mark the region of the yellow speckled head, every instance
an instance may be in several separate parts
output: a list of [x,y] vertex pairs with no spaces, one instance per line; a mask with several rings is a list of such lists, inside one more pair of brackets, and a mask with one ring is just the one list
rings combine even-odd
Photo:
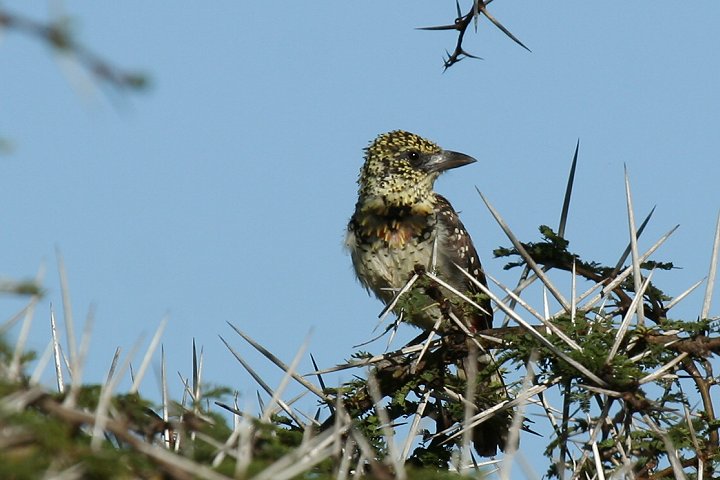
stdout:
[[419,159],[420,154],[434,154],[442,151],[438,145],[415,134],[401,130],[397,130],[379,135],[366,149],[365,164],[361,172],[361,183],[363,178],[368,176],[377,177],[388,175],[409,175],[414,176],[419,172],[413,162]]
[[401,130],[397,130],[379,135],[366,150],[365,163],[361,169],[358,182],[360,199],[370,208],[377,209],[392,206],[415,206],[422,208],[431,209],[434,202],[433,185],[439,174],[448,169],[474,162],[473,158],[463,154],[443,150],[436,144],[415,134]]

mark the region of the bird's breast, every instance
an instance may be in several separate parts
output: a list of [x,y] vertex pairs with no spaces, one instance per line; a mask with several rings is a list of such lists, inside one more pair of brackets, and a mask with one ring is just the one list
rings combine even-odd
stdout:
[[402,288],[412,274],[416,265],[430,266],[435,238],[434,217],[413,215],[405,218],[384,219],[379,217],[354,218],[350,227],[347,240],[356,272],[361,282],[383,300],[387,301],[393,297],[392,290]]
[[377,250],[386,249],[402,251],[407,247],[412,249],[414,245],[429,240],[432,235],[436,221],[434,215],[416,215],[394,216],[370,215],[356,215],[351,224],[351,228],[354,232],[358,242],[366,244]]

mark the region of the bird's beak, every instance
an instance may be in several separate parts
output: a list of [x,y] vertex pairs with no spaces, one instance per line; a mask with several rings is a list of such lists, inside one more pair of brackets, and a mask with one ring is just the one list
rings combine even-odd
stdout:
[[422,168],[428,172],[435,172],[439,173],[451,169],[477,162],[474,158],[462,153],[451,151],[444,151],[430,155],[424,163]]

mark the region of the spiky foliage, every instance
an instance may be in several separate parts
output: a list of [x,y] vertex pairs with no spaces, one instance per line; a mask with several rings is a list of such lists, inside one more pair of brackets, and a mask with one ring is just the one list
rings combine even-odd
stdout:
[[[0,478],[38,478],[52,474],[70,478],[252,478],[265,479],[310,478],[452,478],[459,471],[479,476],[498,468],[503,478],[511,478],[513,459],[525,450],[514,447],[544,442],[548,476],[559,478],[715,478],[720,474],[719,421],[715,413],[717,379],[712,368],[720,351],[720,322],[709,315],[720,234],[716,238],[706,293],[697,318],[682,319],[673,312],[686,293],[671,298],[653,278],[653,271],[673,268],[669,262],[650,259],[672,231],[642,253],[635,235],[615,265],[606,265],[572,251],[562,223],[557,232],[543,225],[540,239],[528,243],[518,240],[493,207],[484,200],[513,245],[495,250],[510,270],[521,271],[517,287],[511,289],[499,284],[471,297],[454,295],[438,299],[437,290],[443,279],[432,272],[415,271],[413,285],[398,297],[395,310],[409,314],[436,301],[449,326],[436,333],[426,332],[403,348],[379,355],[357,351],[347,363],[305,376],[296,372],[304,347],[288,365],[237,328],[232,329],[286,373],[278,388],[272,388],[226,339],[222,340],[266,393],[257,414],[240,410],[237,400],[227,401],[231,390],[202,384],[203,352],[193,348],[191,375],[183,379],[184,399],[174,404],[165,395],[158,406],[142,398],[137,391],[149,359],[155,356],[161,328],[141,363],[129,393],[117,392],[118,381],[127,374],[129,360],[114,355],[107,381],[101,386],[80,384],[88,334],[76,342],[69,309],[60,323],[51,315],[53,333],[66,324],[66,347],[53,334],[57,393],[37,384],[40,371],[27,371],[35,356],[24,352],[26,326],[42,293],[38,281],[24,283],[33,287],[13,291],[31,296],[27,307],[0,328],[5,333],[23,318],[14,347],[0,342]],[[477,465],[471,448],[473,427],[486,422],[509,431],[505,458]],[[507,318],[501,327],[470,333],[453,316],[488,300]],[[304,413],[293,399],[285,399],[288,382],[300,383],[322,406],[316,414]],[[329,387],[328,373],[348,369],[358,369],[356,381]],[[547,273],[551,268],[572,278],[570,291],[558,289]],[[535,300],[528,287],[539,280],[555,301]],[[473,371],[478,354],[495,354],[485,369]],[[641,232],[646,222],[635,229],[629,186],[627,191],[630,232]],[[509,398],[497,380],[497,370],[504,371]],[[63,264],[59,262],[62,284],[66,288]],[[163,392],[167,390],[163,355]],[[35,368],[45,368],[41,358]]]
[[[452,456],[456,449],[466,452],[468,430],[482,422],[499,421],[498,428],[505,426],[502,409],[527,403],[550,423],[540,431],[552,432],[545,451],[550,460],[547,475],[559,478],[579,478],[612,475],[618,478],[715,478],[719,473],[718,422],[713,401],[717,381],[712,369],[716,354],[720,353],[719,321],[708,316],[720,235],[718,226],[705,299],[698,319],[676,319],[669,313],[698,283],[674,299],[651,280],[656,270],[672,270],[672,262],[650,260],[650,256],[675,229],[642,254],[636,241],[650,217],[636,230],[629,181],[625,178],[629,225],[633,234],[628,247],[614,266],[586,259],[568,249],[570,245],[563,233],[570,197],[572,178],[564,204],[560,233],[542,225],[540,241],[522,242],[516,238],[495,209],[482,197],[513,245],[495,250],[496,256],[508,258],[507,269],[525,267],[515,291],[497,284],[508,295],[504,300],[479,286],[516,326],[491,329],[473,335],[459,327],[416,339],[401,350],[365,360],[385,402],[370,394],[368,384],[359,381],[348,384],[343,392],[335,392],[368,432],[381,423],[378,412],[383,411],[393,425],[421,416],[435,426],[422,432],[422,444],[402,460],[417,464],[465,469],[470,465]],[[503,366],[512,372],[527,368],[527,374],[513,376],[509,380],[529,379],[522,388],[515,382],[515,399],[493,397],[491,389],[478,396],[455,367],[466,356],[473,356],[483,349],[500,351],[491,371]],[[473,308],[473,299],[457,297],[441,299],[426,294],[443,282],[430,273],[418,272],[422,278],[411,278],[413,285],[396,300],[398,308],[409,315],[433,302],[458,304]],[[551,315],[547,300],[542,308],[533,308],[520,295],[537,278],[554,297],[561,310]],[[545,273],[553,268],[571,273],[573,287],[569,295],[560,291]],[[512,434],[530,425],[517,417]],[[591,286],[586,292],[577,292],[575,284],[588,281]],[[479,372],[475,384],[488,379],[488,372]],[[443,308],[452,326],[451,308]],[[524,311],[536,318],[535,322],[526,321]],[[551,399],[560,401],[559,408],[551,407]],[[411,428],[410,437],[419,432]]]

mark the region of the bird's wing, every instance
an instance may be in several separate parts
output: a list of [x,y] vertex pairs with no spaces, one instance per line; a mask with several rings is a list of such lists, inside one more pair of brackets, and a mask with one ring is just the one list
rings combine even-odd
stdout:
[[[482,269],[479,257],[471,238],[453,207],[443,196],[437,194],[436,212],[441,229],[445,232],[442,248],[444,253],[450,261],[460,266],[481,284],[487,286],[487,281]],[[461,291],[473,294],[482,293],[476,285],[460,272],[455,271],[456,267],[451,264],[444,273],[448,282]],[[479,303],[485,312],[477,312],[476,318],[472,322],[477,330],[492,328],[492,311],[490,300],[486,298]]]

